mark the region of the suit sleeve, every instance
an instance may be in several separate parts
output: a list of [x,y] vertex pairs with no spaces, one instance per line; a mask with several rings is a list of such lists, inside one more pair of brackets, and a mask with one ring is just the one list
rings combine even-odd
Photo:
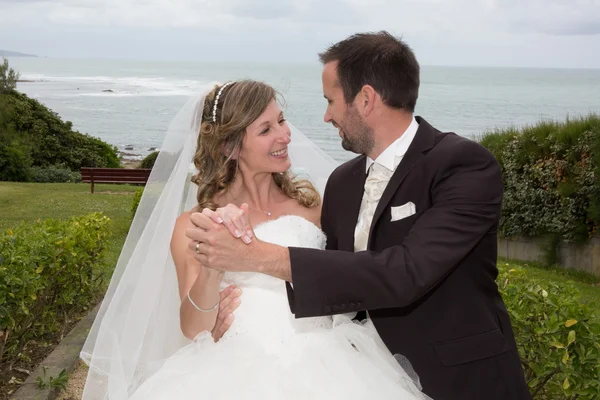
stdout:
[[365,251],[356,253],[334,250],[322,250],[302,248],[289,248],[294,289],[290,296],[290,304],[296,317],[328,315],[344,312],[408,306],[423,296],[451,272],[491,229],[496,227],[500,216],[503,187],[502,177],[498,163],[488,151],[477,143],[468,140],[459,142],[447,150],[431,189],[432,207],[425,211],[414,224],[402,243],[379,252]]

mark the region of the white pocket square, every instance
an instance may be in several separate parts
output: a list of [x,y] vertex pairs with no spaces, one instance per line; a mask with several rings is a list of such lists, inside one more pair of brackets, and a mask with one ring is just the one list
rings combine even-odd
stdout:
[[415,203],[409,202],[403,205],[395,207],[391,206],[391,222],[397,221],[408,217],[416,213]]

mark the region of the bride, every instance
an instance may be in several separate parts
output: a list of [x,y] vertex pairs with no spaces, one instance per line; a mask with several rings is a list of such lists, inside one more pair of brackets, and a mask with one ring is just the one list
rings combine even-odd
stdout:
[[[426,399],[409,365],[391,355],[370,323],[361,324],[352,320],[353,315],[296,319],[290,312],[284,283],[266,275],[246,273],[219,273],[195,262],[185,231],[192,226],[189,216],[192,211],[208,208],[214,210],[229,204],[250,204],[245,209],[254,225],[254,233],[259,239],[285,246],[324,248],[326,239],[320,228],[320,193],[336,163],[286,121],[277,103],[275,89],[261,82],[238,81],[210,87],[201,98],[189,101],[172,122],[145,190],[107,293],[81,354],[82,359],[90,366],[83,398],[116,400],[167,399],[364,399],[368,397],[399,400]],[[219,291],[230,285],[241,287],[243,295],[230,329],[216,343],[213,334],[219,311]],[[239,236],[248,241],[247,232],[239,232]]]

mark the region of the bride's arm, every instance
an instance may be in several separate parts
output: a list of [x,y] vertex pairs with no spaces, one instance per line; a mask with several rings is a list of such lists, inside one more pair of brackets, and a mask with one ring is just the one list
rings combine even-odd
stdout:
[[[189,218],[190,213],[184,213],[177,219],[171,241],[171,252],[176,268],[181,302],[180,311],[180,321],[182,333],[191,340],[199,333],[205,331],[212,331],[215,326],[219,310],[218,304],[220,297],[219,291],[222,273],[206,268],[194,259],[194,252],[188,248],[189,239],[185,236],[185,230],[193,226]],[[213,310],[204,312],[195,308],[194,304],[200,308],[206,310]],[[188,299],[188,291],[193,303]]]

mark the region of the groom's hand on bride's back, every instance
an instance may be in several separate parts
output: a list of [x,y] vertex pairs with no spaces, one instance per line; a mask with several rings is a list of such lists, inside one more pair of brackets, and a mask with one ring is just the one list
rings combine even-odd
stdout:
[[234,285],[230,285],[220,292],[220,298],[219,309],[215,325],[211,333],[215,342],[216,342],[228,331],[232,324],[234,319],[234,312],[240,304],[241,299],[240,297],[242,292],[240,288]]
[[223,224],[234,237],[242,239],[246,244],[250,243],[253,236],[253,231],[248,216],[249,208],[248,204],[245,203],[238,207],[232,204],[219,208],[215,211],[206,208],[201,212],[210,218],[215,223]]

